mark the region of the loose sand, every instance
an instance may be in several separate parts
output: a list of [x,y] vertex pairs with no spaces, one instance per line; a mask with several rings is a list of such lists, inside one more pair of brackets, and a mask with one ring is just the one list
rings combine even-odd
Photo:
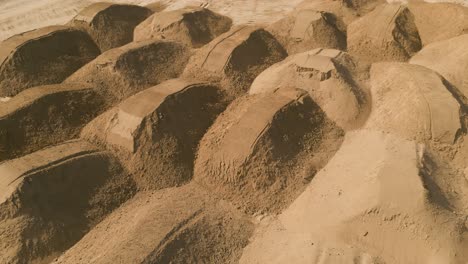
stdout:
[[257,263],[468,264],[468,41],[467,22],[468,6],[443,3],[433,4],[417,1],[387,3],[381,0],[208,0],[116,1],[112,3],[63,0],[0,0],[0,49],[0,240],[0,263],[12,264],[217,263]]

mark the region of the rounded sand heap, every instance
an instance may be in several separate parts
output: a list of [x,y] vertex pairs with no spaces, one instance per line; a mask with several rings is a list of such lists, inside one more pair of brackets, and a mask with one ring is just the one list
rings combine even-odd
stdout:
[[[184,7],[187,1],[138,1],[140,5],[101,3],[79,1],[84,9],[66,26],[46,27],[16,35],[0,43],[0,231],[0,263],[14,264],[215,263],[282,263],[468,264],[468,53],[467,8],[460,5],[414,1],[407,3],[386,3],[380,0],[330,0],[248,1],[189,1],[200,5]],[[63,2],[71,7],[77,6],[68,0]]]

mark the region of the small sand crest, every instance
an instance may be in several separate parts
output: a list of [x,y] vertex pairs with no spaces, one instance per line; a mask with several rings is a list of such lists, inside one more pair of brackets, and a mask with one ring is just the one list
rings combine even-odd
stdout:
[[23,33],[12,37],[0,43],[0,97],[13,96],[26,89],[35,86],[60,83],[77,70],[100,54],[99,49],[87,34],[79,30],[68,27],[60,26],[52,26]]
[[107,51],[68,78],[65,82],[83,82],[95,85],[99,93],[103,95],[106,99],[106,105],[111,106],[132,95],[147,88],[158,84],[166,80],[178,77],[182,72],[191,54],[190,49],[186,46],[177,42],[157,40],[149,40],[140,42],[133,42],[124,46]]
[[0,160],[4,160],[18,157],[67,140],[77,137],[82,127],[102,111],[101,106],[103,102],[102,98],[96,93],[93,87],[85,84],[57,84],[55,85],[41,86],[30,88],[18,94],[6,102],[0,103]]
[[90,35],[98,45],[102,52],[125,45],[133,41],[133,32],[136,26],[143,21],[153,13],[150,9],[135,5],[122,5],[102,2],[98,2],[90,5],[84,9],[71,20],[68,24],[75,27],[82,29]]
[[177,10],[158,13],[151,16],[136,27],[134,33],[134,40],[139,41],[149,39],[161,39],[178,41],[195,48],[198,48],[208,43],[221,34],[229,30],[232,24],[232,20],[228,17],[216,13],[208,9],[199,7],[189,7]]
[[[203,190],[194,185],[189,185],[179,188],[171,188],[152,193],[142,192],[116,211],[94,229],[70,250],[53,263],[64,263],[91,262],[97,264],[109,264],[118,262],[129,263],[191,263],[235,263],[240,254],[240,250],[246,245],[253,228],[252,224],[245,218],[237,216],[233,209],[221,202],[206,195]],[[119,234],[118,238],[114,234]]]
[[405,5],[399,4],[384,4],[379,6],[369,13],[349,25],[347,38],[348,52],[359,57],[363,60],[372,62],[385,61],[406,61],[414,54],[421,49],[422,45],[416,25],[414,21],[414,17],[410,10]]
[[173,79],[143,91],[127,99],[120,104],[89,123],[87,127],[83,130],[82,137],[114,151],[122,162],[133,175],[141,189],[158,189],[177,186],[186,182],[192,178],[192,174],[195,151],[200,139],[219,113],[224,110],[226,105],[218,87],[209,83],[191,82],[180,79]]
[[359,86],[357,81],[360,77],[360,68],[354,58],[345,52],[331,49],[317,49],[287,57],[284,61],[273,65],[258,76],[253,83],[248,94],[271,93],[283,89],[288,89],[295,88],[307,91],[313,100],[319,105],[329,118],[346,130],[355,128],[360,126],[365,117],[366,97],[366,92]]
[[267,28],[287,50],[289,55],[307,51],[316,48],[329,48],[345,50],[346,48],[346,33],[339,30],[335,20],[335,16],[331,13],[321,11],[317,11],[313,9],[301,9],[291,14],[277,22],[272,24]]
[[46,262],[71,246],[77,241],[90,229],[110,212],[132,196],[135,190],[135,185],[116,161],[107,152],[101,152],[94,147],[82,141],[71,141],[30,154],[17,159],[11,160],[0,164],[0,229],[2,236],[0,243],[0,263],[19,263]]
[[195,165],[195,180],[210,189],[217,194],[227,198],[237,206],[250,213],[278,212],[303,190],[304,186],[327,161],[340,145],[342,133],[324,114],[321,110],[304,92],[294,91],[285,91],[277,93],[264,95],[253,95],[240,98],[232,103],[209,130],[201,141]]
[[231,30],[221,35],[205,46],[197,51],[188,64],[183,76],[188,79],[192,78],[195,79],[219,82],[226,91],[234,96],[239,96],[246,92],[257,75],[273,64],[280,61],[286,57],[287,53],[278,41],[269,33],[260,27],[252,26],[239,26],[231,28]]
[[[463,226],[463,218],[449,210],[444,209],[442,201],[432,198],[437,196],[437,189],[427,189],[427,165],[430,161],[426,158],[424,147],[412,141],[407,141],[391,135],[373,131],[363,130],[348,133],[340,149],[327,165],[319,172],[303,194],[275,220],[257,231],[252,243],[245,249],[240,263],[282,263],[286,260],[292,260],[296,263],[320,263],[323,258],[329,258],[326,250],[317,253],[316,247],[325,244],[329,248],[340,248],[352,246],[356,252],[364,252],[373,263],[465,263],[467,241],[466,230]],[[347,263],[355,259],[355,255],[348,253],[348,259],[337,263]]]

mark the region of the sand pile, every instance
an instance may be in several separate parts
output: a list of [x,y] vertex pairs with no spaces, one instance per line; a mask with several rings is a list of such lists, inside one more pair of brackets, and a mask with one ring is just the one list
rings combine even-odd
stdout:
[[0,103],[0,160],[5,160],[21,156],[54,144],[68,140],[77,137],[82,127],[102,111],[101,106],[103,102],[102,98],[95,92],[93,87],[79,84],[56,84],[58,85],[41,86],[28,89],[20,93],[7,102]]
[[307,51],[316,48],[327,48],[346,49],[346,36],[344,32],[340,31],[337,27],[334,15],[326,12],[313,10],[314,9],[303,9],[293,13],[268,27],[267,30],[273,34],[277,39],[286,49],[289,55]]
[[355,20],[371,11],[378,5],[386,2],[382,0],[362,0],[364,1],[356,0],[358,1],[350,0],[305,0],[298,4],[295,10],[312,10],[329,13],[333,15],[332,17],[335,24],[340,31],[345,32],[347,31],[347,26]]
[[14,36],[0,43],[0,97],[13,96],[26,89],[35,86],[60,83],[77,70],[100,54],[99,50],[92,40],[87,34],[76,29],[60,26],[51,26]]
[[257,75],[273,64],[284,59],[287,55],[285,50],[271,34],[261,28],[253,26],[238,26],[221,35],[208,44],[197,51],[195,55],[191,58],[184,73],[184,77],[188,79],[195,79],[212,81],[221,83],[222,87],[229,93],[233,95],[239,95],[246,92]]
[[133,41],[133,32],[136,26],[143,21],[153,13],[150,9],[134,5],[123,5],[100,2],[90,5],[84,9],[68,23],[71,25],[83,29],[91,36],[103,52],[113,48],[120,47]]
[[156,40],[148,40],[140,42],[133,42],[124,46],[107,51],[68,78],[65,82],[84,82],[96,86],[99,93],[103,95],[106,99],[106,103],[111,105],[124,99],[144,89],[158,84],[166,80],[178,77],[182,72],[191,54],[191,52],[188,47],[180,43],[168,41]]
[[93,121],[83,130],[82,137],[114,151],[122,162],[134,176],[141,189],[160,189],[179,185],[188,181],[192,178],[193,164],[196,148],[200,139],[219,113],[224,110],[225,106],[219,88],[211,84],[185,81],[180,79],[174,79],[143,91],[129,98]]
[[166,4],[161,1],[155,1],[155,2],[148,4],[145,7],[149,9],[154,12],[161,12],[165,10],[168,7],[167,4]]
[[203,190],[193,185],[189,185],[179,188],[171,188],[152,193],[141,193],[117,210],[54,263],[91,263],[100,264],[125,263],[235,263],[239,257],[242,249],[247,243],[253,228],[252,223],[246,218],[241,217],[228,205],[216,199],[207,196]]
[[240,263],[348,263],[358,259],[365,263],[463,263],[467,258],[467,230],[463,226],[464,218],[457,212],[445,209],[443,201],[438,198],[438,186],[430,182],[435,164],[427,157],[424,146],[383,133],[363,130],[348,133],[342,147],[324,169],[317,174],[312,183],[298,199],[273,222],[266,225],[259,231],[250,245],[245,249]]
[[228,108],[216,121],[201,141],[195,165],[195,180],[222,197],[226,198],[234,204],[251,213],[277,212],[298,195],[315,174],[322,167],[338,148],[341,142],[342,131],[329,121],[319,107],[303,92],[291,90],[272,94],[243,97],[233,102]]
[[89,144],[78,141],[72,141],[36,152],[18,159],[11,160],[0,164],[0,263],[32,263],[36,261],[40,263],[46,263],[79,240],[94,224],[98,222],[107,214],[133,195],[135,186],[120,166],[108,153],[99,151]]
[[374,10],[363,17],[355,21],[349,25],[347,38],[348,50],[351,54],[355,55],[367,61],[375,62],[380,61],[406,61],[415,53],[421,49],[421,40],[415,23],[413,14],[406,6],[399,4],[385,4],[379,6]]
[[208,9],[199,7],[189,7],[177,10],[158,13],[154,14],[137,26],[134,32],[134,40],[138,41],[150,39],[161,39],[178,41],[193,47],[198,48],[206,44],[221,34],[227,31],[231,28],[232,22],[230,18],[216,13]]
[[408,6],[410,11],[414,16],[414,20],[418,30],[422,43],[424,46],[430,43],[447,39],[468,33],[468,8],[457,4],[447,3],[428,3],[417,1],[411,1]]
[[461,131],[460,116],[460,106],[449,90],[444,79],[431,70],[421,66],[402,63],[377,63],[372,65],[371,72],[372,111],[365,127],[392,133],[403,138],[414,139],[421,142],[434,141],[449,144],[453,143]]
[[438,42],[435,42],[426,46],[410,60],[410,63],[424,66],[437,72],[446,78],[454,86],[452,91],[465,105],[465,107],[468,106],[468,77],[466,73],[468,69],[468,51],[466,48],[468,45],[468,33],[457,37]]
[[350,55],[342,51],[330,49],[317,49],[291,56],[267,69],[258,76],[253,83],[248,94],[271,93],[280,89],[284,89],[295,88],[307,91],[313,100],[318,104],[328,117],[341,127],[347,129],[358,127],[366,116],[362,115],[365,111],[366,94],[357,84],[353,77],[354,74],[359,75],[359,67]]
[[[364,263],[465,264],[468,260],[468,138],[467,34],[465,36],[465,9],[447,4],[408,3],[382,4],[380,0],[306,0],[289,15],[286,10],[299,0],[251,1],[199,1],[202,6],[173,10],[187,1],[163,0],[161,6],[141,7],[100,3],[85,10],[73,21],[81,30],[64,27],[42,29],[14,37],[0,44],[0,75],[11,98],[0,98],[0,161],[0,213],[0,264],[87,263]],[[269,21],[265,25],[237,25],[222,14],[232,11],[233,22]],[[110,45],[102,55],[92,38],[101,45]],[[135,27],[138,38],[152,39],[132,42]],[[167,11],[149,15],[167,5]]]

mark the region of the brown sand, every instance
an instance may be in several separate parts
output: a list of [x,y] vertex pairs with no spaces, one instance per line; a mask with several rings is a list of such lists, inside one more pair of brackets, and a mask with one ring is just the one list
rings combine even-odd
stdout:
[[410,63],[420,65],[431,69],[439,73],[447,79],[453,87],[453,92],[459,100],[461,100],[466,108],[468,105],[468,77],[466,74],[468,67],[468,50],[465,48],[468,44],[468,33],[457,37],[430,44],[425,47],[410,60]]
[[53,26],[28,32],[14,36],[0,43],[0,97],[13,96],[26,89],[35,86],[60,83],[77,70],[100,54],[99,50],[89,36],[85,33],[72,28],[60,26]]
[[[160,2],[168,11],[156,14],[140,27],[160,35],[151,25],[170,25],[158,39],[132,42],[133,28],[160,7],[144,8],[120,4],[114,13],[112,4],[95,4],[80,14],[89,14],[87,21],[100,20],[92,38],[117,46],[102,53],[85,32],[65,27],[57,27],[29,32],[0,43],[0,58],[12,64],[1,69],[10,75],[5,80],[21,80],[21,86],[6,86],[14,98],[0,98],[0,156],[5,161],[0,162],[0,263],[14,264],[79,263],[316,263],[467,264],[468,258],[468,101],[465,8],[448,4],[431,4],[412,1],[408,4],[384,4],[379,0],[306,0],[288,15],[297,0],[255,1],[198,1],[200,8],[171,11],[186,0]],[[228,31],[226,13],[237,23],[243,20],[251,25],[236,25]],[[75,42],[65,41],[62,34],[74,36]],[[70,141],[82,127],[81,139]],[[221,30],[209,19],[217,17]],[[54,85],[38,86],[53,79]],[[187,34],[196,29],[203,33]],[[255,21],[268,22],[257,26]]]
[[285,58],[287,54],[285,50],[271,34],[261,28],[253,26],[238,26],[233,28],[228,32],[221,35],[199,50],[192,57],[186,68],[183,76],[188,79],[192,78],[196,79],[220,82],[223,88],[230,94],[237,96],[246,92],[257,75],[273,64]]
[[113,48],[120,47],[133,41],[133,32],[136,26],[153,13],[150,9],[134,5],[119,5],[110,3],[100,2],[91,5],[84,9],[75,17],[70,21],[69,25],[85,30],[95,41],[101,50],[103,52]]
[[61,84],[57,85],[41,86],[28,89],[20,93],[7,102],[0,102],[0,160],[10,159],[36,151],[47,146],[52,145],[77,137],[82,127],[102,111],[103,99],[95,92],[94,87],[80,84]]
[[346,37],[345,32],[339,31],[335,18],[333,14],[321,11],[317,11],[313,9],[302,9],[293,13],[268,27],[267,30],[271,32],[286,49],[289,55],[293,54],[308,51],[315,48],[323,48],[346,49]]
[[174,79],[143,91],[129,98],[116,107],[94,120],[83,130],[82,137],[113,150],[135,178],[140,189],[159,189],[181,185],[192,178],[193,162],[198,142],[219,113],[224,110],[225,105],[219,88],[211,84],[195,82],[189,82],[179,79]]
[[188,7],[179,10],[157,13],[151,16],[136,27],[134,33],[134,40],[138,41],[150,39],[161,39],[179,41],[195,48],[198,48],[208,43],[219,35],[229,30],[233,21],[229,18],[213,12],[209,9],[197,7]]
[[326,162],[338,147],[341,142],[342,131],[326,118],[324,114],[320,109],[305,93],[292,90],[280,92],[265,96],[259,95],[243,97],[232,103],[226,111],[219,117],[207,133],[201,142],[195,167],[195,180],[223,197],[227,197],[234,204],[251,213],[278,212],[301,192],[305,185]]
[[406,61],[415,53],[420,50],[422,45],[416,25],[414,21],[414,16],[408,8],[399,4],[383,4],[368,14],[350,24],[348,28],[348,50],[350,53],[372,62],[383,61]]
[[74,247],[53,263],[93,263],[98,264],[133,263],[235,263],[240,254],[242,249],[247,243],[253,228],[252,224],[246,217],[239,217],[237,212],[224,202],[220,201],[208,196],[203,189],[193,185],[188,185],[180,188],[171,188],[152,193],[143,192],[116,211],[86,236]]
[[294,55],[287,58],[283,61],[272,66],[260,74],[253,83],[249,91],[250,94],[271,93],[277,90],[282,89],[298,88],[307,91],[311,97],[323,110],[329,118],[345,129],[352,129],[360,126],[366,117],[366,92],[361,89],[357,84],[357,80],[360,76],[359,70],[355,61],[349,54],[338,50],[326,49],[316,49],[310,51]]
[[65,82],[69,83],[76,82],[84,82],[96,86],[98,92],[106,98],[106,104],[112,105],[144,89],[158,84],[166,80],[178,77],[182,72],[191,54],[189,48],[180,43],[176,42],[157,40],[149,40],[140,42],[133,42],[124,46],[107,51],[68,78]]
[[132,181],[121,168],[117,161],[111,157],[108,153],[99,151],[94,147],[84,142],[78,141],[73,141],[39,151],[21,158],[8,161],[0,164],[0,235],[0,263],[29,263],[35,261],[44,263],[73,245],[77,241],[95,224],[111,211],[133,195],[135,187]]

